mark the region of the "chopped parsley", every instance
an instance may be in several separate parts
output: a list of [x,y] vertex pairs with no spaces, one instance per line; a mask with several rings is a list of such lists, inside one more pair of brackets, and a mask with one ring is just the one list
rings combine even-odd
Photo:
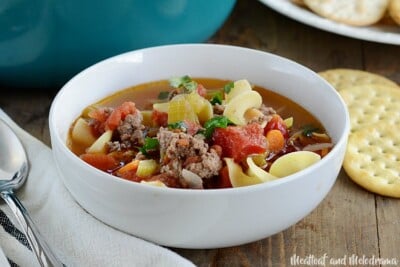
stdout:
[[220,92],[215,93],[211,99],[210,102],[213,105],[218,104],[222,104],[223,96],[221,91],[218,91]]
[[304,125],[302,131],[302,135],[307,137],[311,137],[313,132],[317,132],[321,130],[319,128],[312,125]]
[[228,84],[224,85],[224,89],[223,87],[225,93],[229,94],[232,89],[234,86],[234,82],[229,82]]
[[147,156],[150,151],[153,151],[158,149],[159,147],[159,143],[158,139],[154,138],[146,137],[144,141],[144,145],[143,146],[139,148],[140,152],[145,155]]
[[168,99],[170,92],[166,91],[161,91],[158,96],[159,101],[160,100],[164,100]]
[[186,123],[183,121],[178,121],[180,122],[176,122],[174,123],[168,124],[168,128],[171,129],[177,129],[184,130],[186,131],[188,127]]
[[170,85],[175,88],[182,88],[185,93],[189,93],[197,89],[198,84],[187,75],[184,75],[186,76],[171,78],[169,81]]
[[229,125],[233,125],[233,124],[227,117],[223,116],[216,116],[205,122],[204,126],[204,130],[201,133],[207,138],[211,138],[212,135],[216,127],[217,128],[225,128]]

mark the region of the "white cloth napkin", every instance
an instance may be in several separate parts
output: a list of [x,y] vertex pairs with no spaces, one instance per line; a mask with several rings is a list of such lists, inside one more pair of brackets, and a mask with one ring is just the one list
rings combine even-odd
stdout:
[[9,267],[10,266],[8,261],[1,247],[0,248],[0,266],[7,267]]
[[[50,148],[20,128],[0,109],[0,117],[10,125],[20,138],[26,150],[30,163],[30,173],[25,185],[17,191],[17,195],[30,214],[37,227],[55,253],[66,266],[165,266],[194,266],[191,262],[166,248],[154,244],[124,233],[104,224],[83,210],[73,199],[58,176],[53,160]],[[14,238],[20,234],[17,230],[10,234],[10,228],[4,226],[3,221],[0,230],[0,245],[8,259],[21,267],[38,265],[33,253],[24,245],[23,238]],[[7,206],[1,201],[0,209],[5,213],[11,222],[18,228],[19,226]]]

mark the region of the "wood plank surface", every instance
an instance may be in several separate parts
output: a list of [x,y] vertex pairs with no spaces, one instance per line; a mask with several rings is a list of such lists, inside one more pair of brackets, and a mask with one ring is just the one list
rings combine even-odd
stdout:
[[[378,197],[354,184],[342,170],[332,190],[318,208],[300,222],[285,231],[264,240],[243,246],[221,249],[200,255],[194,250],[175,250],[188,258],[194,259],[199,266],[241,266],[291,266],[290,258],[294,255],[304,258],[310,255],[320,257],[327,256],[326,265],[345,263],[355,266],[364,265],[356,263],[356,257],[396,258],[399,253],[399,242],[393,234],[399,231],[399,202],[394,199]],[[304,25],[285,17],[258,3],[247,1],[239,1],[230,19],[210,42],[223,43],[255,48],[280,55],[298,62],[318,72],[332,68],[347,68],[362,69],[381,74],[400,83],[400,66],[399,62],[400,48],[396,46],[371,43],[333,34]],[[251,14],[251,20],[242,14]]]
[[[180,249],[170,248],[199,266],[295,266],[294,256],[304,259],[311,256],[322,259],[326,257],[326,266],[368,266],[361,263],[350,264],[350,257],[369,258],[396,259],[400,265],[400,200],[375,195],[361,188],[351,181],[343,170],[331,191],[322,203],[310,214],[295,225],[271,237],[252,243],[234,247],[204,250]],[[328,33],[302,24],[277,13],[257,1],[238,0],[233,13],[223,26],[208,42],[248,47],[273,53],[286,57],[306,66],[317,72],[332,68],[349,68],[362,69],[384,75],[400,84],[400,46],[389,45],[363,41]],[[51,90],[9,90],[1,88],[0,107],[12,117],[19,125],[49,146],[48,115],[51,102],[57,92],[58,88]],[[340,264],[340,260],[345,260],[347,264]]]

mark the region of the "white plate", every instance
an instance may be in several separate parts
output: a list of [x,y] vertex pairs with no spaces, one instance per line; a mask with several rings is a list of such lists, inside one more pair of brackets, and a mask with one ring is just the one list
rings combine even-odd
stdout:
[[364,40],[390,44],[400,45],[400,26],[384,26],[380,25],[365,27],[355,27],[338,23],[321,17],[304,8],[298,6],[294,4],[289,0],[259,0],[259,1],[280,13],[293,19],[308,25],[314,27],[327,31],[338,34],[350,37]]

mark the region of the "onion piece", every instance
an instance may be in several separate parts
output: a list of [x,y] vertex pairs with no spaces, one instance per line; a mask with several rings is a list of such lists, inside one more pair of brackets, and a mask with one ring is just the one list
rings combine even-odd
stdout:
[[198,175],[186,169],[182,169],[182,177],[187,183],[190,188],[195,189],[203,189],[203,182],[202,178]]
[[297,131],[290,136],[289,141],[293,141],[302,135],[302,130],[298,130],[300,131]]
[[310,144],[305,146],[302,150],[305,151],[316,151],[324,149],[333,147],[333,144],[331,143],[317,143],[313,144]]
[[330,137],[325,133],[320,133],[314,132],[312,133],[313,137],[313,138],[318,139],[320,141],[330,141]]

